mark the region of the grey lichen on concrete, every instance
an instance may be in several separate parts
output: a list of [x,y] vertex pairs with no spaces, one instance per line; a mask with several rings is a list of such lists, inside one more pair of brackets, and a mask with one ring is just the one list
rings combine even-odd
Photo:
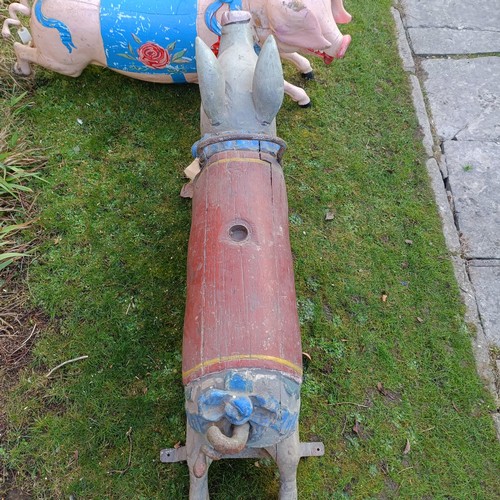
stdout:
[[474,263],[469,263],[469,272],[475,291],[480,315],[485,335],[489,343],[493,344],[500,345],[500,266],[489,266],[487,267],[474,265]]
[[440,1],[432,0],[401,0],[401,3],[404,8],[405,16],[405,24],[408,28],[413,27],[433,27],[463,30],[472,29],[470,30],[500,32],[500,8],[497,0],[444,0]]
[[452,29],[446,28],[409,28],[408,32],[414,52],[419,56],[438,55],[486,54],[491,53],[500,52],[500,32]]
[[449,180],[454,197],[456,215],[464,243],[464,250],[467,258],[500,259],[500,144],[491,142],[445,141],[443,147],[446,156],[449,173]]
[[500,124],[498,120],[500,113],[500,57],[483,57],[479,58],[454,60],[450,59],[430,59],[422,61],[422,68],[428,74],[424,85],[430,105],[437,134],[440,138],[445,140],[455,138],[466,141],[494,141],[500,139]]

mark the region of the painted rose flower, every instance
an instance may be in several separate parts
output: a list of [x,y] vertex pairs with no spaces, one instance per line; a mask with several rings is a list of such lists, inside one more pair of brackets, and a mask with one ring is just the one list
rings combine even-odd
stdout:
[[145,66],[156,69],[162,69],[169,65],[170,61],[170,55],[168,51],[159,45],[155,43],[151,42],[146,42],[137,50],[138,58]]

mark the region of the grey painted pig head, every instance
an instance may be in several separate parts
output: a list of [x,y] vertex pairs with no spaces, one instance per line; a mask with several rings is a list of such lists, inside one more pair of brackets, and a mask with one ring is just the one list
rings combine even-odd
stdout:
[[258,133],[272,135],[276,135],[275,117],[282,104],[284,92],[283,74],[279,55],[275,40],[272,36],[268,37],[258,57],[255,52],[252,31],[250,23],[251,15],[243,11],[231,11],[224,14],[222,20],[222,34],[218,60],[201,38],[196,38],[196,55],[202,104],[201,117],[201,135],[226,132]]

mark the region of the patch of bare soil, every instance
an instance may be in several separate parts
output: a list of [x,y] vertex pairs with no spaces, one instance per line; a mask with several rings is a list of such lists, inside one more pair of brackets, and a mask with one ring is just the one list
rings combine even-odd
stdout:
[[[24,280],[25,273],[23,261],[16,268],[3,273],[1,278],[0,299],[0,449],[7,449],[7,442],[9,427],[5,410],[10,391],[16,385],[21,371],[31,360],[31,352],[37,337],[44,327],[46,320],[40,312],[29,307],[28,295]],[[0,500],[18,500],[31,498],[29,494],[17,486],[15,471],[10,470],[0,453]]]
[[[22,121],[19,113],[26,104],[25,96],[29,95],[34,83],[34,78],[16,78],[11,71],[15,60],[11,38],[0,45],[0,163],[4,183],[0,190],[0,244],[1,266],[7,266],[0,270],[0,500],[18,500],[31,498],[17,483],[15,471],[9,470],[5,458],[9,428],[5,407],[12,389],[17,383],[21,370],[29,363],[33,346],[46,321],[42,314],[30,307],[25,279],[27,274],[28,259],[18,257],[33,250],[37,244],[36,237],[31,241],[23,233],[33,222],[36,216],[35,202],[37,197],[18,185],[25,186],[36,171],[44,167],[45,160],[40,151],[33,148],[26,136],[30,134],[20,132]],[[0,19],[7,17],[8,2],[0,2]]]

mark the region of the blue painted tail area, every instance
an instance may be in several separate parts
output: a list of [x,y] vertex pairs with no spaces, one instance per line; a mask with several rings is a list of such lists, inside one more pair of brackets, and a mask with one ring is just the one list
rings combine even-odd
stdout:
[[208,28],[214,33],[219,36],[221,36],[221,24],[217,21],[216,16],[217,11],[225,4],[228,4],[230,10],[242,10],[242,0],[217,0],[208,6],[205,12],[205,22]]
[[34,9],[36,18],[41,25],[47,28],[53,28],[58,30],[61,40],[61,41],[67,49],[70,54],[73,49],[77,49],[73,42],[71,34],[69,28],[62,22],[56,19],[46,17],[42,12],[42,8],[43,0],[39,0],[36,4]]

